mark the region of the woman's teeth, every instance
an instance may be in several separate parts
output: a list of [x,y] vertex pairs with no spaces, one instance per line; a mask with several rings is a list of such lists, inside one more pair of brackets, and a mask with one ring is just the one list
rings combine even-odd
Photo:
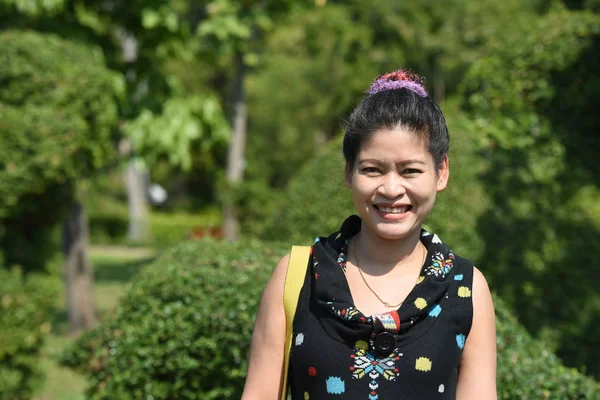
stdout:
[[408,206],[404,207],[393,208],[385,207],[377,207],[379,210],[385,213],[404,213],[408,210]]

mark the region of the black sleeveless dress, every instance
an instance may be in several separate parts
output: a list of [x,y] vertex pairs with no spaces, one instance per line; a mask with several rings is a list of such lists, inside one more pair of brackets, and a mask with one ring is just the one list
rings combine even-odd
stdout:
[[327,237],[317,238],[312,249],[304,285],[301,291],[294,321],[289,373],[290,391],[293,400],[350,399],[383,400],[392,399],[423,400],[434,399],[438,400],[455,399],[462,350],[471,327],[473,310],[471,296],[473,273],[473,263],[456,255],[434,235],[422,230],[421,240],[427,249],[427,257],[416,285],[398,309],[384,314],[366,316],[354,307],[345,275],[346,256],[348,239],[360,231],[361,219],[352,215],[343,224],[339,231]]

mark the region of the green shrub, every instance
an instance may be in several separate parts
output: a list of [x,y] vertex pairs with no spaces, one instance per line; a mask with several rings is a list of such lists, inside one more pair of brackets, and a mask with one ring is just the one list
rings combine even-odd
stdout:
[[274,215],[280,215],[280,202],[282,190],[272,188],[263,182],[249,180],[239,184],[235,191],[233,191],[234,201],[237,206],[241,231],[245,237],[258,238],[263,238],[268,236],[269,222]]
[[326,235],[338,229],[343,219],[354,212],[350,190],[344,185],[344,162],[341,150],[341,137],[338,137],[323,150],[321,154],[307,162],[289,183],[279,201],[279,205],[266,223],[261,239],[270,240],[284,240],[296,244],[312,244],[315,237]]
[[232,244],[210,240],[184,242],[172,249],[154,263],[139,272],[113,316],[96,329],[85,335],[63,357],[63,363],[82,370],[87,374],[89,386],[87,393],[90,399],[138,399],[151,397],[155,399],[210,399],[239,398],[245,375],[248,350],[258,300],[270,273],[285,250],[262,245],[256,242]]
[[6,228],[0,234],[0,250],[6,263],[20,265],[27,271],[41,271],[47,266],[45,261],[57,250],[49,245],[53,231],[70,208],[76,196],[75,182],[89,175],[107,163],[115,154],[111,136],[119,118],[115,96],[119,93],[118,76],[106,68],[102,52],[99,48],[53,35],[30,31],[3,30],[0,34],[0,170],[0,224]]
[[[165,248],[195,235],[219,235],[220,218],[220,210],[211,207],[196,214],[178,213],[151,212],[150,218],[151,228],[151,239],[145,244],[160,248]],[[121,210],[102,213],[96,212],[89,216],[90,235],[92,244],[127,244],[128,218],[127,208]]]
[[534,340],[528,333],[517,321],[507,306],[496,296],[495,301],[498,359],[498,383],[499,399],[559,399],[563,400],[578,399],[596,399],[600,389],[600,384],[592,379],[581,374],[574,369],[563,366],[558,358],[549,349],[547,344],[542,340]]
[[600,251],[600,164],[598,160],[600,115],[597,111],[596,101],[600,92],[600,76],[597,71],[600,60],[600,13],[572,12],[558,6],[523,30],[514,31],[473,63],[464,82],[463,106],[472,122],[469,129],[479,138],[481,153],[488,161],[479,180],[490,200],[490,206],[478,219],[477,234],[486,245],[481,260],[494,267],[485,272],[488,280],[531,333],[551,339],[558,354],[567,365],[580,368],[600,380],[600,292],[596,289],[600,278],[597,255]]
[[[179,244],[137,275],[113,317],[80,339],[62,355],[62,363],[86,372],[89,384],[87,392],[90,399],[138,399],[150,396],[155,399],[208,399],[239,398],[243,387],[252,326],[260,295],[271,271],[286,248],[253,242],[237,244],[206,240]],[[499,368],[498,382],[502,399],[542,398],[547,399],[591,399],[600,388],[594,381],[566,368],[539,342],[532,339],[510,314],[503,302],[497,301]]]
[[23,277],[21,271],[15,268],[11,270],[0,268],[0,400],[8,400],[29,399],[43,381],[43,374],[39,367],[39,353],[51,328],[48,318],[53,309],[54,301],[58,293],[58,278],[33,274]]
[[118,90],[116,75],[104,67],[104,58],[100,49],[53,35],[26,31],[3,31],[0,36],[3,45],[0,52],[0,97],[0,167],[0,218],[11,214],[12,208],[27,209],[29,204],[19,201],[24,195],[37,195],[43,193],[50,185],[63,184],[92,172],[106,163],[114,154],[111,135],[117,121],[117,105],[114,97]]
[[193,236],[214,235],[220,236],[220,232],[219,228],[221,223],[220,209],[214,208],[208,208],[196,214],[178,213],[162,213],[154,212],[151,216],[151,225],[152,241],[155,246],[162,248],[170,246]]

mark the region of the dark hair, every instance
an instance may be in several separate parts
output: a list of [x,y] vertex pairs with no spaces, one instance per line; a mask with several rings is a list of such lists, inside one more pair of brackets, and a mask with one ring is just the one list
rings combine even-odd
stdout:
[[449,135],[444,116],[438,105],[428,97],[423,97],[406,88],[401,89],[385,90],[367,96],[355,107],[346,124],[346,131],[343,142],[343,153],[348,165],[354,165],[362,145],[377,131],[383,129],[394,129],[400,127],[404,128],[425,139],[430,153],[433,157],[435,165],[439,166],[442,162],[449,149]]

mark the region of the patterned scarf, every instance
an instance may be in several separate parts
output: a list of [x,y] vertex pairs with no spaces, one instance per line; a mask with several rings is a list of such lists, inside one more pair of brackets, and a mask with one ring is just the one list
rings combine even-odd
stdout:
[[318,314],[321,324],[331,337],[353,347],[357,340],[369,341],[369,352],[377,353],[374,339],[382,332],[389,332],[393,337],[393,348],[398,349],[417,339],[428,331],[438,319],[426,317],[439,311],[439,303],[445,295],[449,284],[447,277],[454,264],[454,253],[436,236],[422,229],[420,239],[427,249],[427,254],[418,282],[398,309],[380,315],[366,316],[354,306],[345,275],[347,252],[349,239],[361,230],[361,219],[357,216],[351,216],[344,221],[340,230],[327,237],[317,238],[312,250],[312,269],[314,286],[317,302],[321,309]]

